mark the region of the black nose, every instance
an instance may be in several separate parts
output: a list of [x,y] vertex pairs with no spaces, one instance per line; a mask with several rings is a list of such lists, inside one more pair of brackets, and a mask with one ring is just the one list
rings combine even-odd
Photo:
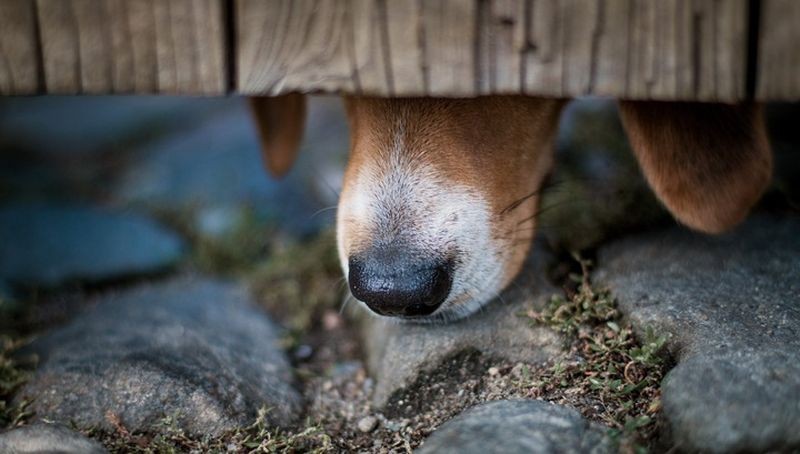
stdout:
[[389,316],[422,316],[431,314],[444,302],[450,291],[452,283],[452,266],[449,261],[424,258],[394,249],[384,249],[360,254],[349,258],[349,284],[352,294],[377,314]]

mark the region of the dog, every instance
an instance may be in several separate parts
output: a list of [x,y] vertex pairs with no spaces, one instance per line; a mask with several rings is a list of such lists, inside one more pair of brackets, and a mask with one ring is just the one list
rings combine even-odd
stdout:
[[[350,129],[350,155],[337,212],[337,241],[341,265],[353,296],[379,317],[425,322],[443,322],[468,316],[498,295],[519,272],[531,246],[536,223],[541,188],[554,163],[554,139],[565,100],[518,96],[490,96],[467,99],[344,97]],[[619,101],[619,111],[632,148],[648,184],[675,219],[694,230],[714,234],[724,232],[741,222],[764,192],[772,177],[772,155],[766,134],[762,106],[756,103],[726,104],[679,102]],[[274,98],[251,98],[251,104],[260,133],[265,163],[273,175],[287,172],[299,148],[305,114],[305,98],[297,93]]]

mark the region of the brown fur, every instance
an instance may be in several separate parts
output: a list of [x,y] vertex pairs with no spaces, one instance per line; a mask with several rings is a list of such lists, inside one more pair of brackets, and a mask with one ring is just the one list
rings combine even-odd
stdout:
[[749,104],[734,105],[672,102],[645,102],[627,101],[620,103],[621,116],[631,144],[646,178],[659,198],[677,219],[691,228],[710,233],[718,233],[730,228],[743,220],[769,184],[772,171],[772,157],[766,135],[761,105]]
[[261,147],[264,163],[268,171],[275,176],[283,176],[288,172],[296,157],[302,138],[306,114],[306,100],[304,95],[294,93],[277,97],[249,97],[250,107],[255,119],[261,142]]

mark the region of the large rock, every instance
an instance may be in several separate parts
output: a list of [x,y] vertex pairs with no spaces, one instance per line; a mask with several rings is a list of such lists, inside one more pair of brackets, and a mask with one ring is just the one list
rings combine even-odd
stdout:
[[327,188],[314,189],[321,179],[328,179],[326,170],[332,165],[341,172],[344,162],[336,162],[335,157],[347,156],[347,136],[339,104],[323,99],[311,103],[308,126],[298,163],[286,177],[280,180],[270,177],[264,167],[254,121],[244,102],[238,108],[219,113],[192,130],[177,132],[141,150],[140,155],[123,173],[112,197],[119,204],[141,206],[161,212],[186,212],[188,208],[194,210],[190,225],[205,233],[207,224],[218,224],[219,213],[225,213],[222,219],[236,220],[236,210],[253,210],[259,217],[274,221],[291,230],[306,233],[317,229],[320,223],[332,221],[332,211],[313,216],[336,196],[336,190]]
[[717,237],[708,237],[677,228],[620,241],[601,250],[598,261],[601,267],[594,280],[608,284],[619,300],[620,307],[641,334],[650,326],[658,333],[672,336],[669,345],[679,364],[664,379],[662,390],[664,413],[671,427],[674,443],[684,450],[720,452],[787,450],[800,448],[800,271],[800,219],[787,215],[782,218],[764,215],[753,218],[730,234]]
[[71,96],[4,98],[0,109],[0,140],[33,151],[50,155],[100,153],[122,148],[128,143],[141,141],[166,130],[185,127],[214,112],[226,109],[241,102],[233,98],[191,98],[156,96],[137,96],[133,97],[103,96],[76,97]]
[[87,207],[29,203],[0,206],[0,267],[0,278],[27,285],[46,286],[57,285],[69,280],[86,280],[93,281],[159,271],[176,263],[182,256],[183,242],[176,234],[155,223],[151,219],[130,213],[114,213]]
[[300,407],[300,397],[292,385],[292,371],[280,348],[276,327],[265,315],[253,307],[242,289],[225,283],[186,278],[166,283],[148,286],[100,298],[93,309],[79,316],[68,325],[35,341],[30,350],[40,356],[40,367],[18,395],[16,399],[34,399],[31,408],[39,419],[62,422],[74,422],[82,427],[99,427],[111,430],[109,415],[116,416],[129,431],[159,431],[159,421],[165,416],[174,417],[176,425],[191,434],[211,435],[252,423],[260,407],[269,407],[269,423],[282,426],[293,422]]
[[36,454],[47,453],[70,454],[103,454],[107,452],[100,444],[87,438],[80,434],[60,425],[40,423],[9,430],[0,434],[0,452],[7,454]]
[[551,257],[540,244],[536,244],[532,255],[519,277],[500,297],[466,319],[442,325],[436,325],[388,322],[374,317],[364,317],[364,346],[366,350],[368,367],[376,382],[373,398],[375,405],[384,406],[393,393],[410,385],[437,366],[444,360],[464,351],[477,351],[488,356],[530,363],[540,363],[556,356],[563,351],[564,343],[561,337],[549,327],[532,326],[530,320],[520,314],[531,308],[540,308],[551,295],[560,293],[545,278],[545,265]]
[[240,107],[243,102],[240,98],[200,98],[157,96],[120,97],[116,96],[49,96],[43,97],[2,98],[0,105],[0,178],[3,194],[21,198],[87,200],[104,200],[117,176],[139,152],[143,144],[152,143],[164,135],[195,126],[205,118]]
[[576,411],[562,406],[535,400],[506,400],[483,404],[472,408],[444,424],[426,440],[419,451],[420,454],[433,453],[474,454],[496,453],[511,454],[590,453],[608,453],[615,452],[614,446],[601,427],[590,424]]

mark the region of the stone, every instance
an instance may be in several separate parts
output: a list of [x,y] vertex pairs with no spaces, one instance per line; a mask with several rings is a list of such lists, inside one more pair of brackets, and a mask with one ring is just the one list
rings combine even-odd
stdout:
[[38,423],[9,430],[0,434],[0,452],[7,454],[31,454],[48,453],[71,454],[103,454],[108,452],[100,444],[84,436],[61,425],[45,423]]
[[366,416],[358,421],[357,426],[358,430],[364,433],[368,433],[372,431],[377,427],[378,423],[378,419],[374,416]]
[[594,249],[608,239],[670,218],[657,201],[642,174],[628,142],[618,113],[617,102],[611,99],[588,97],[570,101],[562,112],[556,143],[556,165],[542,192],[538,231],[547,233],[549,240],[555,242],[564,250],[581,250]]
[[797,145],[800,141],[800,131],[796,126],[796,119],[800,113],[800,108],[794,103],[771,103],[765,107],[766,119],[770,142],[773,152],[774,163],[773,188],[782,193],[790,205],[796,207],[800,206],[800,160],[800,149]]
[[[372,402],[381,408],[388,402],[392,394],[412,384],[420,377],[433,370],[443,361],[460,353],[470,351],[493,357],[529,363],[543,363],[564,351],[564,341],[560,335],[548,327],[534,326],[521,314],[532,308],[541,309],[549,297],[560,292],[547,281],[545,267],[551,257],[542,243],[537,243],[526,265],[514,283],[496,299],[468,318],[444,324],[420,324],[392,322],[366,315],[363,321],[363,344],[366,351],[368,369],[377,382]],[[358,308],[365,312],[367,308]]]
[[422,454],[433,453],[483,454],[488,453],[520,454],[571,453],[607,453],[616,452],[613,442],[606,436],[602,427],[594,425],[585,420],[577,411],[561,406],[537,400],[504,400],[482,404],[471,408],[439,427],[423,444],[418,452]]
[[55,286],[71,280],[98,281],[126,276],[152,273],[173,266],[182,256],[184,249],[183,241],[178,235],[146,217],[127,212],[117,213],[80,205],[62,205],[35,203],[14,203],[0,207],[0,271],[0,278],[16,283],[33,286]]
[[671,336],[668,345],[678,365],[667,374],[662,386],[664,415],[669,423],[674,444],[682,450],[712,452],[746,452],[787,451],[800,448],[800,286],[800,219],[795,215],[761,214],[752,218],[730,233],[717,237],[704,236],[678,227],[621,240],[602,249],[598,257],[599,268],[593,279],[599,285],[607,285],[618,299],[621,309],[641,336],[650,328],[655,334]]
[[3,194],[27,200],[106,200],[119,173],[141,154],[140,150],[148,144],[156,142],[164,136],[201,124],[204,119],[242,106],[242,98],[201,98],[154,96],[119,97],[109,96],[73,97],[48,97],[5,98],[0,110],[0,178]]
[[5,98],[0,113],[0,136],[4,142],[20,144],[30,151],[51,155],[84,155],[88,153],[100,153],[119,148],[126,143],[134,143],[168,130],[185,127],[212,113],[240,104],[240,100],[233,98],[191,98],[156,96],[139,96],[131,97],[109,96],[69,97],[65,96]]
[[123,173],[113,192],[112,198],[118,205],[131,205],[161,212],[186,213],[188,206],[191,212],[189,227],[204,233],[215,232],[231,227],[224,222],[248,210],[289,230],[303,234],[314,232],[323,224],[330,224],[333,212],[319,211],[337,197],[337,189],[318,188],[323,175],[317,174],[333,167],[341,174],[344,162],[335,158],[347,155],[347,135],[338,103],[330,106],[332,100],[316,99],[311,103],[306,136],[302,144],[297,164],[287,176],[281,179],[272,178],[263,165],[258,136],[249,110],[243,100],[238,108],[223,111],[190,130],[176,132],[141,150],[138,156]]
[[301,398],[293,386],[292,370],[281,349],[278,329],[261,311],[254,307],[244,288],[228,283],[193,277],[185,277],[163,283],[153,284],[97,298],[90,310],[78,316],[67,325],[36,340],[24,353],[36,353],[41,360],[34,376],[14,398],[34,400],[30,407],[38,419],[60,422],[73,422],[81,427],[113,428],[108,418],[118,419],[128,431],[154,432],[164,428],[158,423],[166,416],[174,420],[177,427],[192,435],[218,435],[226,431],[252,424],[260,407],[269,408],[268,423],[284,427],[295,421],[301,406]]

